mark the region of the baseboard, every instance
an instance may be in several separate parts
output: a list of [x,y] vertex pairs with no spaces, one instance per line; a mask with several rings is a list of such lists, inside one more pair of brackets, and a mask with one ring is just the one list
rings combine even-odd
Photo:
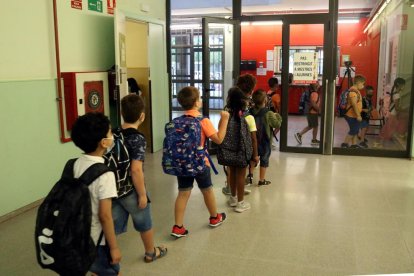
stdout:
[[37,207],[42,203],[44,199],[43,198],[16,210],[4,215],[0,217],[0,223],[2,223],[6,221],[24,213],[32,209]]

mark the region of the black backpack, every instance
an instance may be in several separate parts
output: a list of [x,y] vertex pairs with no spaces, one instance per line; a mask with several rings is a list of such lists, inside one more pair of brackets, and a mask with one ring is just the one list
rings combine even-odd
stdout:
[[217,154],[217,159],[219,164],[226,166],[241,167],[246,167],[251,159],[253,151],[251,135],[246,121],[244,116],[242,116],[237,120],[233,115],[228,122],[226,134],[222,142],[219,146]]
[[130,159],[127,147],[126,147],[123,133],[121,128],[116,128],[112,130],[114,138],[114,145],[111,151],[103,156],[105,160],[105,163],[115,175],[118,198],[124,197],[130,193],[134,188],[132,181],[129,181],[130,173]]
[[270,140],[266,133],[266,126],[265,117],[267,113],[267,112],[271,112],[267,109],[265,108],[261,108],[256,114],[251,113],[253,116],[255,120],[257,131],[256,130],[257,142],[258,144],[262,142],[263,141],[270,141]]
[[38,209],[35,230],[35,241],[37,261],[42,268],[46,269],[50,269],[61,275],[85,275],[95,259],[97,249],[91,237],[91,221],[92,217],[91,202],[88,186],[90,184],[101,175],[109,171],[109,169],[105,164],[97,163],[92,165],[78,178],[74,178],[73,173],[74,164],[77,159],[71,159],[66,164],[62,175],[60,179],[54,186]]

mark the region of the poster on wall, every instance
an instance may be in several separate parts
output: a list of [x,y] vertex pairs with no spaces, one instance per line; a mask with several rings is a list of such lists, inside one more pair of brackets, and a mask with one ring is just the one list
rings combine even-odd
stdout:
[[114,10],[116,6],[116,0],[107,0],[107,10],[108,14],[114,14]]
[[102,4],[102,0],[88,0],[88,10],[99,12],[103,13],[102,12],[103,10]]
[[71,6],[72,8],[82,10],[82,0],[71,0]]
[[316,83],[318,80],[318,68],[317,52],[300,52],[294,53],[293,76],[293,84],[305,84]]

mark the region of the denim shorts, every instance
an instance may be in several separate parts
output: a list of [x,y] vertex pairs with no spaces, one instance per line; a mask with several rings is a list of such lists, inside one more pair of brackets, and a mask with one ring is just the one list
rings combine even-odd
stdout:
[[350,117],[346,116],[345,115],[345,120],[346,120],[348,124],[350,129],[348,133],[350,136],[354,136],[358,134],[359,132],[360,126],[360,122],[355,118]]
[[269,160],[271,153],[271,146],[270,141],[262,141],[258,146],[258,152],[260,160],[260,167],[264,167],[265,168],[269,167]]
[[150,203],[149,201],[144,209],[138,209],[138,198],[135,189],[132,193],[122,198],[112,201],[112,212],[114,223],[116,236],[127,231],[128,218],[130,214],[132,219],[136,231],[141,232],[146,232],[152,228],[152,224]]
[[362,128],[360,129],[365,128],[369,126],[369,120],[362,120],[360,123],[360,128]]
[[207,167],[203,172],[193,177],[191,176],[177,176],[178,184],[178,189],[182,191],[191,190],[193,187],[193,183],[195,179],[197,183],[200,190],[206,189],[211,187],[212,185],[211,177],[210,172],[210,168]]
[[119,274],[120,269],[120,265],[118,264],[110,264],[110,258],[109,251],[108,253],[105,246],[97,246],[97,255],[93,263],[89,269],[89,271],[94,273],[100,276],[115,276]]

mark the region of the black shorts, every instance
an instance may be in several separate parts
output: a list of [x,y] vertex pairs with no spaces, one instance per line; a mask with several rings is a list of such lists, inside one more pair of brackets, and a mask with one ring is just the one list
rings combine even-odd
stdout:
[[307,113],[307,116],[308,126],[312,128],[318,127],[318,114],[309,113],[308,115]]

